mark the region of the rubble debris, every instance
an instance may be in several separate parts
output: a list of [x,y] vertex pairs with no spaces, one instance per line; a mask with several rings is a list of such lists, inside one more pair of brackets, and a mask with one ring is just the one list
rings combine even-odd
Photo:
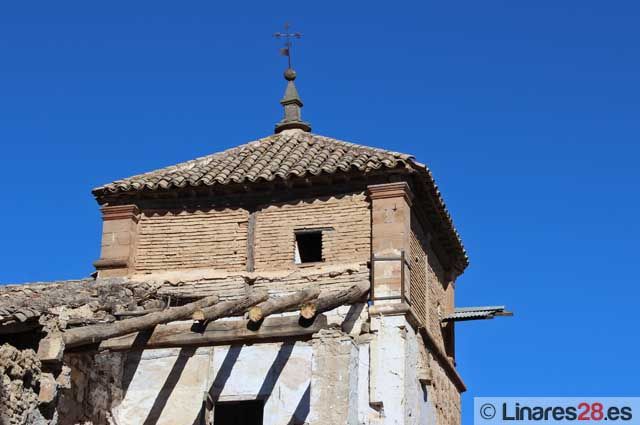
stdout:
[[0,346],[0,425],[19,425],[32,424],[45,425],[51,423],[49,420],[45,419],[39,410],[42,373],[41,364],[34,351],[30,349],[21,350],[6,343]]

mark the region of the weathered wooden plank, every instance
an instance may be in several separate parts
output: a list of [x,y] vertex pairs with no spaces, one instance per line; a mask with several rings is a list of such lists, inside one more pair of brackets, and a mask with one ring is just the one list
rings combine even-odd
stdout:
[[150,333],[136,333],[125,336],[102,341],[99,346],[99,350],[123,351],[124,350],[177,347],[186,346],[208,346],[252,342],[263,340],[267,340],[309,336],[327,327],[327,318],[323,315],[318,315],[312,320],[302,319],[298,316],[273,317],[265,319],[259,326],[252,322],[244,319],[214,322],[209,323],[204,329],[199,329],[198,324],[175,324],[159,325]]

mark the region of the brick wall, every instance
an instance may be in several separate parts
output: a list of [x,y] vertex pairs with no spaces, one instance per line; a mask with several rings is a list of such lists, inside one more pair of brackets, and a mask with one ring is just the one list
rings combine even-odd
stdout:
[[440,364],[436,360],[432,359],[430,365],[432,376],[432,382],[428,389],[428,393],[434,406],[437,425],[459,425],[461,422],[461,398],[460,394]]
[[[369,260],[371,229],[369,204],[363,192],[336,197],[317,198],[265,206],[256,212],[254,255],[256,272],[296,269],[307,267],[294,264],[295,230],[322,228],[323,264],[347,264],[362,263]],[[138,239],[135,257],[135,273],[148,273],[166,270],[209,268],[227,272],[237,272],[246,270],[247,258],[247,241],[249,213],[243,209],[214,209],[206,211],[144,211],[138,224]]]
[[422,320],[430,334],[436,339],[442,349],[445,349],[441,324],[441,317],[453,311],[453,286],[449,285],[445,288],[444,271],[421,226],[416,217],[412,214],[410,249],[411,254],[409,260],[411,267],[411,273],[410,277],[412,308],[420,320]]
[[427,260],[426,275],[428,284],[427,301],[427,308],[428,314],[427,327],[432,336],[437,340],[443,350],[445,349],[441,325],[441,320],[443,316],[451,311],[452,307],[447,304],[447,300],[446,291],[444,285],[444,272],[431,246],[428,243],[425,247]]
[[223,210],[167,212],[160,213],[147,211],[142,215],[138,224],[138,244],[135,263],[136,272],[196,268],[215,268],[228,271],[245,270],[246,255],[248,211],[241,209],[223,209]]
[[322,241],[323,257],[325,263],[355,263],[368,261],[370,256],[371,215],[368,202],[363,192],[339,197],[312,199],[291,203],[273,204],[259,211],[256,216],[255,251],[255,268],[256,272],[272,270],[295,269],[299,267],[293,263],[294,255],[295,230],[314,228],[332,227],[334,229],[323,231]]
[[410,240],[410,251],[408,259],[410,266],[410,299],[412,308],[423,326],[426,324],[428,315],[427,310],[427,295],[428,285],[426,273],[426,253],[423,247],[423,236],[419,225],[415,224],[414,217],[412,217],[412,230]]

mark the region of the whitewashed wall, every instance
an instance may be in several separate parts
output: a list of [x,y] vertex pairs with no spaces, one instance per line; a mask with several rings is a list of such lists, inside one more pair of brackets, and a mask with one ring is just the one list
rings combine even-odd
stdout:
[[122,402],[111,411],[117,425],[186,424],[200,425],[204,412],[203,406],[206,396],[212,403],[260,399],[264,401],[264,425],[328,425],[327,420],[333,425],[418,425],[435,424],[433,408],[426,392],[419,382],[416,373],[420,357],[419,340],[403,315],[376,317],[371,320],[371,333],[360,335],[361,318],[368,313],[360,309],[352,316],[344,309],[340,318],[344,328],[351,336],[337,330],[321,331],[309,342],[268,343],[231,346],[145,350],[140,356],[129,356],[124,376],[130,377]]
[[309,343],[297,342],[293,343],[276,343],[241,346],[208,347],[195,349],[165,349],[145,350],[136,364],[128,364],[127,368],[136,368],[132,379],[127,388],[123,401],[111,411],[118,425],[162,424],[197,424],[202,410],[204,397],[207,392],[213,401],[264,400],[264,425],[283,425],[304,424],[309,410],[309,388],[311,380],[311,367],[312,349]]

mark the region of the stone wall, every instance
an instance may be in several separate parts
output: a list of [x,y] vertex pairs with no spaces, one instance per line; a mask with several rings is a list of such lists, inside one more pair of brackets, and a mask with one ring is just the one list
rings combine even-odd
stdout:
[[308,423],[312,425],[322,425],[326,424],[339,425],[357,425],[359,416],[358,395],[359,349],[351,337],[338,330],[323,330],[314,336],[313,344],[312,375],[310,386],[311,402],[309,408],[310,413]]
[[42,375],[40,362],[37,358],[36,354],[32,349],[20,350],[8,344],[3,344],[0,348],[0,425],[19,425],[39,422],[44,425],[50,423],[43,418],[39,408],[40,402],[39,398],[40,380]]
[[97,425],[112,424],[111,407],[119,404],[123,396],[123,378],[125,361],[130,354],[105,352],[96,354],[90,353],[77,353],[65,354],[64,359],[65,366],[70,368],[70,384],[69,388],[61,390],[57,407],[59,416],[59,425],[92,424]]

